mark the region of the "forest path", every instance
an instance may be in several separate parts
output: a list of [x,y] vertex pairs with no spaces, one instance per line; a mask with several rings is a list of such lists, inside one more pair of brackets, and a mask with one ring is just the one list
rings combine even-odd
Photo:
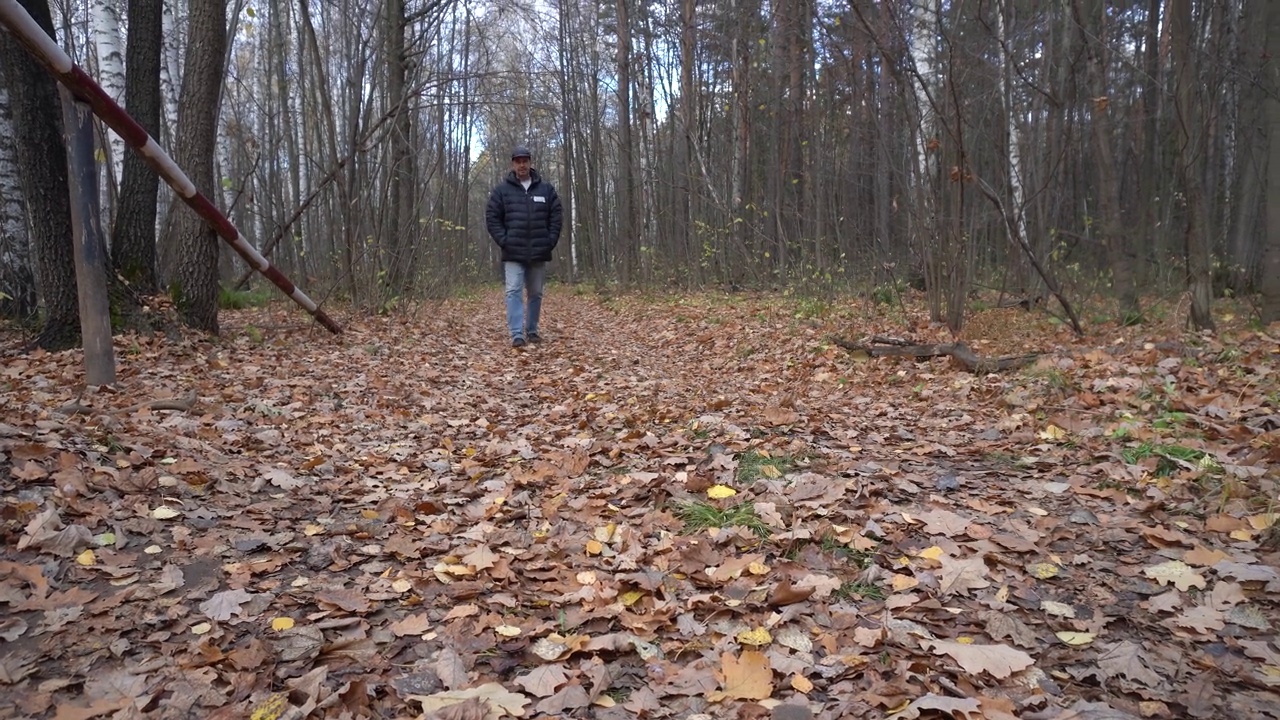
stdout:
[[[1112,328],[1078,341],[1039,314],[995,310],[975,317],[969,339],[984,356],[1044,351],[1034,368],[976,377],[945,360],[858,359],[830,341],[913,328],[921,343],[951,339],[903,308],[769,295],[599,295],[553,284],[545,300],[542,345],[511,349],[497,290],[382,316],[347,316],[344,336],[332,338],[284,306],[224,313],[222,338],[117,338],[121,382],[113,393],[78,389],[79,353],[6,355],[0,383],[0,607],[0,717],[97,717],[119,712],[156,717],[484,717],[486,712],[538,717],[879,717],[1072,718],[1278,716],[1280,595],[1275,466],[1280,465],[1280,342],[1242,325],[1211,341]],[[192,410],[117,410],[196,391]]]

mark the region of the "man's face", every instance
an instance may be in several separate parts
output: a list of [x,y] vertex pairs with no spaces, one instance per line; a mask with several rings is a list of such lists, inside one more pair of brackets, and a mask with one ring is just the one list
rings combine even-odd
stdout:
[[512,168],[519,180],[527,180],[530,176],[531,158],[527,157],[512,158]]

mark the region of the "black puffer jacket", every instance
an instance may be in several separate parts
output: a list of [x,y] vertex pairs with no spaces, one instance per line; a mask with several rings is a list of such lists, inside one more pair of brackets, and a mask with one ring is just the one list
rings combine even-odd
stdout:
[[525,263],[550,261],[561,232],[562,220],[562,207],[553,185],[542,180],[536,170],[531,170],[532,183],[527,191],[520,183],[513,170],[492,190],[486,208],[486,223],[489,234],[502,250],[502,260]]

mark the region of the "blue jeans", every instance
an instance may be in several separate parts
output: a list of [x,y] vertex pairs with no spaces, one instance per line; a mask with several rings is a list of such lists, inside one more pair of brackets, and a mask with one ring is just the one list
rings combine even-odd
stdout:
[[[538,333],[538,325],[544,284],[546,276],[546,262],[537,262],[526,265],[516,262],[504,262],[506,313],[511,339],[521,338]],[[525,298],[521,296],[527,291],[527,317]]]

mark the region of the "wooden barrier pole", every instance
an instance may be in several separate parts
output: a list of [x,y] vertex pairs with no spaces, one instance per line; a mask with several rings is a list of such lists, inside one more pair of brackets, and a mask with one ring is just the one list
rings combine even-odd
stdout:
[[93,113],[88,105],[77,101],[64,86],[60,89],[67,154],[68,183],[73,232],[73,245],[80,321],[87,384],[98,386],[114,384],[116,377],[106,265],[106,252],[100,220],[94,141]]

